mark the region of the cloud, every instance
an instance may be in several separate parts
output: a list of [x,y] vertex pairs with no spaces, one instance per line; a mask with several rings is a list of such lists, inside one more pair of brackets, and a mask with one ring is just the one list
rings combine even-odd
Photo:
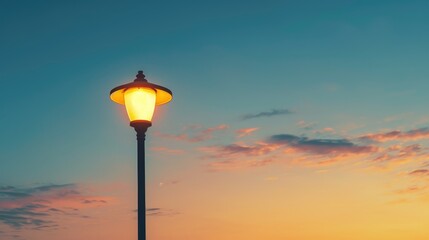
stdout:
[[427,169],[419,169],[409,172],[409,175],[414,176],[429,176],[429,170]]
[[242,120],[246,120],[255,118],[266,117],[271,117],[281,115],[285,115],[292,114],[293,112],[287,109],[272,109],[271,111],[261,112],[254,114],[247,114],[241,117]]
[[211,171],[234,170],[266,166],[281,161],[287,161],[295,164],[319,166],[328,165],[358,157],[367,156],[377,151],[378,148],[374,146],[360,146],[346,139],[311,139],[288,134],[280,134],[269,137],[267,141],[260,141],[252,144],[236,143],[225,145],[210,146],[199,149],[206,154],[203,158],[215,159],[206,165]]
[[205,141],[213,138],[213,133],[217,131],[221,131],[225,130],[229,128],[229,126],[225,124],[222,124],[217,126],[208,128],[203,128],[200,126],[193,126],[186,129],[185,130],[186,132],[179,134],[167,134],[156,132],[158,133],[154,133],[159,137],[177,140],[180,141],[190,142],[192,143]]
[[429,137],[429,128],[425,127],[426,128],[422,128],[410,130],[405,132],[399,130],[389,131],[391,132],[380,133],[368,134],[360,137],[360,139],[365,140],[370,140],[379,142],[383,142],[395,140],[405,141],[409,141],[421,139],[428,139]]
[[181,182],[178,180],[171,180],[173,181],[169,181],[161,182],[159,183],[159,187],[163,187],[171,185],[175,185]]
[[303,137],[290,134],[275,134],[262,141],[257,141],[250,144],[239,142],[223,145],[208,146],[199,148],[204,154],[203,159],[211,159],[212,161],[207,164],[210,170],[218,171],[223,170],[234,170],[246,168],[260,167],[279,162],[287,162],[292,164],[296,164],[310,166],[323,166],[351,160],[355,160],[370,156],[379,152],[379,147],[372,145],[360,145],[355,143],[348,139],[341,138],[337,139],[323,139]]
[[237,136],[237,138],[239,138],[250,135],[252,133],[258,130],[260,128],[241,128],[243,129],[239,129],[235,131],[235,132]]
[[331,154],[352,153],[357,154],[362,153],[375,152],[377,147],[371,146],[361,146],[354,143],[347,139],[310,139],[306,137],[301,137],[289,134],[276,134],[278,135],[273,135],[269,138],[269,142],[280,144],[284,144],[289,146],[302,152],[317,154]]
[[212,146],[200,148],[203,152],[210,154],[207,156],[210,158],[222,158],[235,157],[240,155],[249,156],[258,156],[265,155],[272,152],[279,147],[276,145],[263,142],[259,142],[252,145],[248,145],[241,143],[235,143],[226,145]]
[[403,164],[412,161],[418,160],[421,158],[426,158],[426,154],[418,143],[406,146],[398,145],[393,145],[381,151],[372,161],[385,169],[388,165],[397,164]]
[[[318,167],[353,161],[357,165],[363,166],[367,169],[378,170],[391,170],[400,165],[422,162],[429,158],[429,148],[417,144],[405,145],[401,142],[387,143],[380,144],[382,140],[397,139],[405,142],[410,139],[422,138],[426,137],[426,127],[405,132],[389,132],[381,134],[368,134],[364,136],[344,138],[324,138],[300,136],[291,134],[274,134],[264,139],[248,143],[240,142],[234,142],[230,144],[206,146],[198,148],[204,154],[201,158],[211,160],[206,165],[212,170],[233,170],[245,168],[249,168],[282,162],[285,163],[311,167]],[[333,129],[327,127],[324,132],[333,132]],[[239,132],[247,133],[247,129],[243,130]],[[371,140],[368,138],[377,139],[378,141]]]
[[22,240],[27,240],[25,239],[20,235],[19,236],[19,232],[15,230],[10,230],[9,232],[9,229],[6,233],[6,231],[0,231],[0,237],[2,240],[5,239]]
[[334,134],[337,132],[332,128],[328,127],[324,127],[326,128],[323,128],[319,130],[314,130],[313,133],[316,134]]
[[0,187],[0,225],[4,224],[15,229],[29,228],[37,230],[46,229],[54,229],[59,227],[55,220],[58,215],[81,216],[76,211],[83,208],[92,207],[93,203],[107,203],[107,198],[99,197],[93,197],[84,195],[78,185],[74,184],[64,184],[60,185],[52,184],[24,188],[9,186]]
[[396,190],[395,193],[400,194],[409,194],[418,193],[423,191],[427,189],[428,188],[424,187],[413,185],[415,186],[411,186],[404,189]]
[[46,205],[36,204],[30,204],[17,208],[0,210],[0,221],[9,226],[16,228],[20,228],[26,225],[31,226],[36,229],[45,227],[49,227],[56,226],[53,222],[48,220],[44,220],[44,217],[49,216],[49,213],[40,210],[46,208]]
[[180,214],[180,212],[171,209],[159,208],[147,208],[146,211],[146,216],[172,216]]
[[297,122],[297,126],[306,130],[310,130],[314,128],[317,124],[314,122],[309,123],[303,120],[299,120],[301,121]]
[[104,204],[108,202],[104,200],[92,199],[85,199],[81,201],[83,204],[87,204],[100,203]]

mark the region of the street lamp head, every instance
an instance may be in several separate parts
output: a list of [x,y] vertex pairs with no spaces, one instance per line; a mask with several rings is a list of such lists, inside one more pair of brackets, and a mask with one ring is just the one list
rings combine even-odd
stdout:
[[172,100],[172,92],[167,88],[154,84],[148,82],[145,78],[143,71],[139,71],[134,81],[114,88],[110,92],[110,96],[111,100],[119,104],[125,105],[131,125],[138,122],[146,122],[150,124],[156,105],[161,105],[167,103]]

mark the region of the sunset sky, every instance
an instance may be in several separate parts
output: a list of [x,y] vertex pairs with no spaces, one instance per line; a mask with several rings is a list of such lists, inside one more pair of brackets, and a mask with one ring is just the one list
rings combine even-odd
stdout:
[[157,109],[146,140],[147,218],[148,240],[427,240],[429,236],[429,28],[429,1],[352,1],[160,1],[0,1],[0,240],[136,240],[136,133],[129,125],[125,109],[109,100],[109,91],[114,87],[132,81],[138,70],[144,70],[148,81],[170,88],[175,96],[172,102]]

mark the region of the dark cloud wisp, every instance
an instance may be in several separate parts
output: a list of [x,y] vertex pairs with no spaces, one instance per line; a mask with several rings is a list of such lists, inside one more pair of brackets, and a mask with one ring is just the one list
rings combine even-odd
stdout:
[[360,139],[370,141],[383,142],[396,140],[401,141],[406,141],[422,139],[428,139],[429,137],[429,130],[428,126],[423,128],[413,129],[408,131],[404,131],[396,130],[388,132],[380,133],[373,133],[365,135],[360,137]]
[[65,201],[74,204],[78,203],[87,204],[93,203],[93,201],[104,202],[104,200],[91,200],[91,202],[81,193],[81,189],[76,184],[63,184],[61,185],[51,184],[24,188],[8,186],[0,186],[0,227],[2,224],[17,230],[26,229],[33,229],[37,230],[46,229],[54,229],[59,226],[55,221],[57,215],[79,216],[80,215],[67,207],[60,205]]
[[408,174],[410,175],[415,176],[429,176],[429,170],[425,169],[418,169],[416,170],[412,171]]
[[159,208],[146,208],[146,216],[171,216],[175,215],[180,214],[180,213],[176,211],[171,209]]
[[284,144],[299,150],[316,154],[347,153],[356,153],[373,152],[375,147],[371,146],[361,146],[354,143],[347,139],[310,139],[306,137],[301,137],[289,134],[278,134],[271,136],[268,140],[269,142],[279,144]]
[[0,187],[0,222],[13,228],[18,229],[25,227],[29,227],[33,229],[52,228],[58,226],[48,218],[54,213],[48,205],[50,201],[38,197],[46,193],[53,193],[57,196],[62,196],[71,191],[76,192],[74,184],[66,184],[60,185],[50,184],[41,186],[26,188],[20,188],[9,186]]
[[29,204],[24,206],[15,208],[7,209],[0,209],[0,222],[10,226],[17,229],[21,228],[25,226],[29,226],[34,229],[38,229],[50,227],[56,227],[57,225],[52,221],[45,219],[51,214],[47,211],[39,211],[46,208],[46,206],[39,204]]
[[290,110],[286,109],[272,109],[271,111],[267,111],[261,112],[254,114],[247,114],[242,116],[241,118],[242,120],[246,120],[255,118],[266,117],[271,117],[281,115],[285,115],[294,113]]

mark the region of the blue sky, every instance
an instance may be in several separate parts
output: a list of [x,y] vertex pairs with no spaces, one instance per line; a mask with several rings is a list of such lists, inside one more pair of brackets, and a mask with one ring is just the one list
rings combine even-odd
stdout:
[[[272,135],[286,133],[311,139],[357,139],[368,134],[398,130],[403,132],[428,127],[427,93],[429,34],[427,30],[429,2],[423,1],[246,1],[115,1],[76,1],[72,2],[44,1],[3,1],[0,5],[0,77],[3,91],[0,95],[0,186],[15,186],[28,192],[31,186],[71,184],[90,185],[98,195],[119,196],[118,191],[99,187],[119,182],[133,190],[134,185],[135,139],[133,129],[129,128],[124,110],[109,100],[109,89],[132,80],[138,70],[144,70],[149,81],[168,87],[174,94],[173,102],[156,110],[153,127],[149,130],[148,153],[148,180],[151,190],[160,184],[184,182],[191,173],[198,180],[223,178],[223,184],[235,176],[222,173],[205,175],[207,158],[201,157],[207,147],[240,143],[234,132],[240,129],[257,128],[246,141],[264,141]],[[191,136],[223,125],[228,127],[211,130],[204,141],[196,143],[177,140],[184,135]],[[289,114],[243,120],[244,115],[288,109]],[[184,184],[175,194],[202,194],[198,187]],[[278,168],[273,175],[265,170],[251,170],[253,176],[278,175]],[[168,206],[169,195],[154,195],[154,199]],[[173,156],[163,153],[159,149],[173,150]],[[30,230],[18,229],[18,234],[28,234]],[[425,149],[425,138],[417,142]],[[170,239],[167,235],[153,239]],[[244,171],[245,179],[252,175]]]

